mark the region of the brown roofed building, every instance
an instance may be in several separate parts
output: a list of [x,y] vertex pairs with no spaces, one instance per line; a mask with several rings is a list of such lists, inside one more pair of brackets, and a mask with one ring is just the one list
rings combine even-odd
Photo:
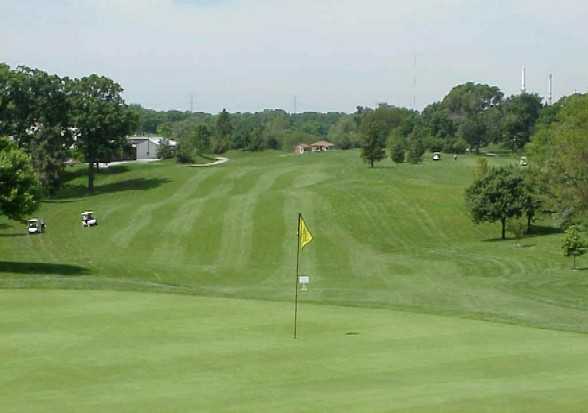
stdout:
[[325,140],[321,140],[309,145],[312,147],[312,151],[326,151],[334,148],[335,146],[334,144]]

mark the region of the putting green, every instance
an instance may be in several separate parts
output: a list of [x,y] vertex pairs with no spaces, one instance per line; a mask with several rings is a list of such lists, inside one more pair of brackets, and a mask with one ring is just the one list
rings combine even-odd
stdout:
[[588,403],[588,335],[553,331],[471,320],[384,310],[302,304],[299,340],[291,339],[291,303],[127,292],[38,290],[0,290],[0,404],[2,412],[195,411],[288,411],[303,412],[332,411],[399,412],[584,412]]

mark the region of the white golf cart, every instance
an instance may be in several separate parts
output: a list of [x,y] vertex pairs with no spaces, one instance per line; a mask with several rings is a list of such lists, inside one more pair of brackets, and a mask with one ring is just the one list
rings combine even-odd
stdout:
[[441,153],[439,152],[434,152],[432,155],[432,159],[435,161],[441,160]]
[[34,219],[29,219],[27,222],[27,232],[30,234],[36,234],[40,233],[45,232],[46,226],[46,225],[42,219],[36,218],[32,218]]
[[519,161],[521,167],[525,167],[528,166],[528,161],[526,156],[522,156],[520,159],[520,163]]
[[92,211],[85,211],[81,213],[81,223],[83,227],[87,227],[96,226],[97,224],[97,220],[94,215]]

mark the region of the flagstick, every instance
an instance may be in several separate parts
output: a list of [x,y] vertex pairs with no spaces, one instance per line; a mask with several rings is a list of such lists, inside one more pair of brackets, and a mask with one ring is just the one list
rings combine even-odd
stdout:
[[299,267],[300,243],[300,225],[301,215],[299,212],[298,216],[297,235],[297,251],[296,270],[296,274],[295,297],[294,320],[294,340],[297,336],[297,319],[298,289]]

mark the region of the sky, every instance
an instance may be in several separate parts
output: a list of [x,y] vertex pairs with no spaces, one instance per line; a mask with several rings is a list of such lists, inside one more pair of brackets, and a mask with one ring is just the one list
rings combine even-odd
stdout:
[[469,81],[498,85],[507,96],[519,92],[521,85],[521,66],[526,65],[528,91],[547,95],[548,73],[553,73],[554,98],[588,90],[588,2],[582,0],[380,0],[0,0],[0,61],[13,66],[26,65],[64,76],[80,77],[94,73],[108,76],[123,86],[126,101],[159,110],[177,109],[203,111],[215,113],[225,108],[232,112],[279,108],[289,111],[354,111],[356,106],[373,106],[380,102],[419,109],[444,97],[453,86]]

